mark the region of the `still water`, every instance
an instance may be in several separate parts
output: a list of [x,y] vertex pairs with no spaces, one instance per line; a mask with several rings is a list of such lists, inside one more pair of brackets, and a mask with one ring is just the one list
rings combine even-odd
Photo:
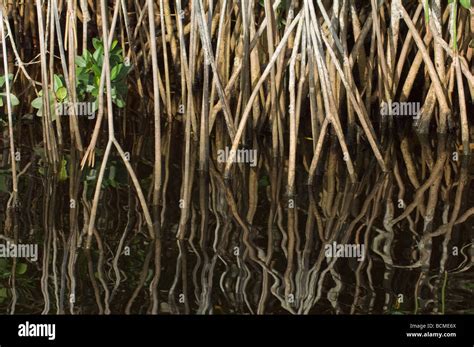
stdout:
[[[9,180],[7,171],[0,171],[0,206],[0,237],[5,244],[37,247],[36,262],[32,254],[14,257],[5,253],[0,258],[0,313],[91,314],[123,313],[198,314],[347,314],[474,313],[472,257],[474,222],[473,159],[457,155],[456,144],[448,138],[424,138],[410,132],[393,132],[383,139],[386,156],[393,165],[388,172],[382,172],[362,138],[352,145],[357,182],[350,181],[334,135],[328,135],[329,143],[322,155],[326,160],[317,169],[312,185],[307,185],[307,172],[312,158],[313,140],[304,134],[298,139],[296,194],[287,195],[288,162],[272,156],[271,144],[265,135],[251,139],[249,147],[256,151],[255,165],[235,163],[230,179],[223,179],[224,163],[217,158],[223,147],[218,138],[211,138],[211,160],[208,172],[198,170],[197,162],[192,161],[191,194],[183,200],[183,162],[185,154],[181,128],[167,126],[162,141],[164,174],[159,206],[154,209],[156,240],[150,240],[137,196],[120,158],[112,157],[105,174],[91,247],[86,248],[86,235],[101,154],[98,150],[94,167],[80,170],[78,158],[64,156],[61,174],[54,177],[44,165],[41,151],[33,148],[24,160],[30,165],[21,180],[17,204],[3,210],[10,196],[5,188]],[[148,201],[151,200],[153,163],[147,159],[153,140],[143,134],[123,139],[132,154],[130,160]],[[197,158],[197,144],[191,143],[191,158]]]

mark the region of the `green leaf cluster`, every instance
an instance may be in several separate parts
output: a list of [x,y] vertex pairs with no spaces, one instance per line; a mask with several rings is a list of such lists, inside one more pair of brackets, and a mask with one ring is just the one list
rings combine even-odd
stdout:
[[[2,91],[6,81],[5,76],[0,76],[0,108],[7,104],[6,103],[7,97],[7,93],[5,92],[1,92]],[[12,106],[15,106],[19,104],[19,100],[18,99],[14,94],[10,93],[10,98]],[[10,82],[10,84],[13,79],[13,75],[9,73],[8,78]]]
[[[11,265],[9,265],[7,260],[8,259],[0,258],[0,280],[4,280],[8,279],[11,275]],[[22,262],[18,262],[20,263],[17,263],[15,271],[17,276],[20,276],[25,274],[28,268],[27,264]],[[9,296],[9,294],[7,288],[3,286],[1,282],[0,283],[0,304],[2,304]]]
[[[53,91],[50,91],[49,97],[50,107],[51,111],[54,107],[55,100],[58,103],[62,103],[67,101],[67,90],[65,86],[64,76],[55,74],[53,77]],[[31,104],[33,108],[37,109],[37,115],[41,117],[43,114],[43,89],[38,93],[38,97],[33,100]],[[53,112],[52,120],[56,120],[56,116]]]
[[[94,38],[93,41],[94,52],[92,53],[87,50],[80,56],[76,57],[76,67],[77,89],[79,98],[84,100],[91,96],[94,100],[94,112],[97,108],[97,102],[99,91],[100,81],[104,60],[104,46],[101,40]],[[126,78],[131,68],[124,61],[122,50],[118,45],[118,41],[114,40],[111,45],[109,61],[111,72],[111,95],[113,103],[120,108],[125,107],[125,98],[127,90]]]
[[[76,70],[76,84],[77,96],[79,101],[92,101],[94,104],[94,113],[98,108],[98,98],[100,83],[100,79],[104,61],[104,46],[101,40],[94,38],[93,43],[94,50],[91,54],[87,49],[81,56],[77,56],[75,60]],[[118,45],[118,41],[114,40],[111,46],[109,59],[111,72],[112,101],[117,107],[122,108],[125,106],[125,99],[127,91],[127,87],[126,78],[131,68],[125,62],[123,55],[122,50]],[[63,103],[68,102],[68,93],[63,76],[55,74],[53,80],[53,91],[50,91],[50,108],[53,109],[55,103]],[[33,108],[37,109],[37,115],[42,117],[43,107],[43,90],[41,90],[31,104]],[[53,115],[54,121],[57,115]]]

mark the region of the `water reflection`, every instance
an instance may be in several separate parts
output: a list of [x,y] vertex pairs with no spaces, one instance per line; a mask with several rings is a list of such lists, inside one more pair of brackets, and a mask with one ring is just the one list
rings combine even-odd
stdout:
[[[234,165],[230,179],[224,179],[224,164],[217,161],[217,150],[226,145],[217,137],[210,140],[211,159],[208,170],[200,170],[193,159],[190,186],[183,187],[184,148],[181,144],[180,130],[167,127],[163,139],[164,185],[159,206],[154,206],[156,240],[150,241],[138,200],[119,160],[108,169],[90,250],[85,247],[94,180],[90,173],[81,172],[77,158],[71,157],[67,181],[56,180],[33,153],[25,182],[20,191],[17,204],[0,213],[2,239],[23,243],[37,243],[41,249],[37,263],[22,259],[0,259],[0,308],[3,313],[98,314],[120,313],[161,314],[290,313],[354,314],[373,313],[399,314],[416,313],[474,313],[472,305],[473,281],[472,262],[474,206],[473,165],[471,158],[455,156],[456,144],[448,138],[421,138],[411,134],[386,134],[383,143],[386,163],[394,163],[388,172],[382,172],[373,156],[367,155],[368,145],[361,137],[352,146],[357,183],[351,181],[332,133],[310,186],[307,180],[313,145],[307,138],[300,138],[294,193],[287,191],[288,161],[272,156],[271,145],[266,137],[249,139],[246,146],[258,150],[258,164],[254,167],[243,164]],[[152,193],[151,169],[143,154],[149,140],[142,136],[135,143],[131,162],[150,200]],[[364,257],[328,257],[324,247],[329,244],[364,246]],[[191,159],[197,156],[197,145],[191,142]],[[1,206],[7,206],[8,195],[1,193]],[[189,189],[188,199],[183,201],[183,189]],[[68,196],[78,196],[77,203]]]

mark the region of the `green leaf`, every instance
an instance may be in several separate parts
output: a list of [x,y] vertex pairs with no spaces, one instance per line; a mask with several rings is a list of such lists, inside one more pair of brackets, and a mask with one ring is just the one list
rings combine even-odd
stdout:
[[86,49],[83,53],[83,56],[87,63],[89,64],[91,61],[92,57],[91,53],[87,50]]
[[115,104],[120,108],[123,108],[125,105],[125,101],[119,96],[117,96],[115,100]]
[[55,94],[62,86],[63,88],[63,83],[59,75],[55,74],[54,77],[54,88]]
[[20,103],[18,99],[15,95],[11,94],[10,93],[10,97],[12,106],[20,105],[18,104]]
[[[1,75],[0,78],[0,87],[2,87],[5,83],[5,79],[4,75]],[[9,74],[8,77],[9,80],[11,81],[13,78],[13,74]]]
[[78,83],[89,84],[89,80],[90,78],[89,73],[86,72],[84,68],[82,68],[78,67],[76,70],[76,79]]
[[61,168],[59,174],[59,179],[60,181],[64,181],[67,180],[68,176],[67,169],[67,160],[62,159]]
[[471,0],[460,0],[460,2],[461,6],[462,6],[467,9],[470,9],[471,7]]
[[115,80],[120,73],[121,67],[123,65],[116,65],[112,68],[111,73],[111,79],[112,81]]
[[125,78],[128,73],[131,70],[127,67],[122,63],[122,64],[117,65],[113,68],[115,69],[116,68],[118,72],[117,73],[114,79],[113,77],[112,80],[120,81]]
[[102,66],[103,59],[104,53],[103,49],[104,48],[100,47],[93,53],[93,58],[97,65]]
[[118,40],[114,40],[112,43],[110,50],[113,51],[116,46],[117,46],[118,42]]
[[[10,93],[10,98],[12,107],[13,106],[15,106],[19,104],[19,102],[18,98],[14,95]],[[6,93],[0,93],[0,107],[2,107],[4,105],[3,98],[4,97],[6,101],[7,95]]]
[[75,62],[77,66],[84,68],[87,66],[87,62],[85,58],[81,56],[77,56],[75,59]]
[[103,45],[102,46],[102,41],[100,39],[94,38],[93,37],[92,44],[93,42],[93,46],[97,51],[100,47],[101,49]]
[[94,96],[96,98],[98,97],[99,91],[99,86],[97,85],[95,85],[91,91],[90,91],[93,97]]
[[119,64],[123,62],[123,57],[122,59],[121,55],[111,53],[110,59],[110,66],[114,66]]
[[56,97],[61,101],[62,101],[66,98],[67,94],[67,89],[64,87],[60,87],[56,92]]
[[455,25],[451,25],[451,35],[453,38],[453,48],[457,53],[458,47],[458,42],[457,27],[457,6],[458,0],[452,0],[453,14],[452,24],[453,22],[454,24]]
[[98,88],[94,85],[90,84],[86,86],[86,91],[89,93],[91,93],[96,89]]
[[42,109],[43,100],[42,96],[38,96],[40,97],[35,98],[32,102],[31,104],[33,108],[38,109]]
[[[93,65],[91,66],[93,67],[91,67],[96,77],[100,80],[101,71],[101,67],[99,65],[95,64]],[[97,84],[99,84],[98,82]]]
[[16,269],[16,273],[17,275],[21,275],[25,273],[26,273],[27,269],[27,264],[25,263],[18,263]]

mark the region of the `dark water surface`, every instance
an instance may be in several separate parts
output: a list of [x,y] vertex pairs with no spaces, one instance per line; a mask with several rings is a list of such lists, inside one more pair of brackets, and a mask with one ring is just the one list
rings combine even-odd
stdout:
[[[288,163],[272,157],[268,138],[262,136],[253,140],[254,148],[258,148],[258,166],[235,165],[230,181],[223,178],[223,164],[215,161],[219,139],[211,138],[211,162],[208,176],[194,167],[193,187],[182,241],[176,238],[185,203],[181,199],[184,147],[180,128],[164,130],[163,144],[164,185],[160,208],[154,212],[160,214],[159,240],[150,242],[141,208],[124,166],[118,157],[113,157],[107,169],[96,220],[96,229],[90,251],[84,248],[96,177],[88,168],[77,177],[81,200],[72,205],[69,197],[71,166],[78,160],[66,156],[63,175],[55,179],[43,165],[40,152],[33,150],[27,160],[32,164],[22,178],[17,206],[0,211],[2,238],[24,244],[38,244],[38,258],[36,262],[21,258],[0,258],[0,312],[88,314],[99,313],[192,313],[209,314],[240,313],[397,314],[420,313],[474,313],[472,255],[474,223],[469,211],[474,205],[473,162],[471,158],[453,156],[457,146],[448,138],[424,139],[412,134],[393,134],[385,139],[386,152],[394,164],[389,173],[382,173],[364,140],[358,141],[354,155],[358,181],[350,183],[343,159],[330,153],[340,151],[332,137],[323,154],[328,160],[318,168],[312,187],[306,184],[308,166],[311,162],[313,141],[308,137],[300,137],[297,163],[296,196],[287,196],[286,189]],[[151,195],[153,163],[133,154],[148,151],[153,139],[138,135],[128,139],[128,148],[133,148],[131,162],[147,197]],[[365,246],[363,258],[326,257],[325,245],[335,243]],[[437,180],[430,176],[443,154],[446,158]],[[407,152],[411,154],[415,171],[411,177],[405,164]],[[0,195],[1,206],[6,206],[9,194],[3,191]],[[101,153],[97,152],[95,168],[100,167]],[[197,157],[196,146],[191,145],[191,158]],[[416,193],[425,183],[427,188],[422,195]],[[6,184],[9,178],[4,174],[1,178]],[[391,223],[402,215],[397,224]],[[406,218],[401,214],[411,211]]]

